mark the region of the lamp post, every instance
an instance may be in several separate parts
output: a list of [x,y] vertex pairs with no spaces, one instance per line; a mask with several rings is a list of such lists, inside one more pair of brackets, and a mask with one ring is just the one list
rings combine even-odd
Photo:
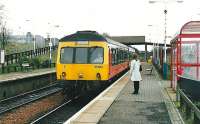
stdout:
[[[54,40],[53,44],[55,47],[56,43],[56,37],[54,35]],[[57,29],[61,26],[59,25],[54,25],[55,30],[56,32],[56,28]],[[55,31],[54,34],[55,35],[56,35]]]
[[[166,51],[166,47],[167,33],[167,12],[168,12],[166,8],[167,1],[166,0],[160,1],[149,0],[149,4],[153,4],[157,2],[163,2],[165,6],[164,11],[165,18],[164,21],[164,56],[163,60],[164,58],[163,65],[163,78],[166,79],[167,79],[167,69],[168,71],[167,66],[167,61],[166,63],[167,58]],[[183,3],[183,0],[176,0],[175,2],[179,3]]]
[[[148,24],[150,25],[146,25],[148,26],[150,30],[149,29],[149,33],[148,40],[149,38],[149,43],[151,43],[151,32],[152,34],[151,30],[152,32],[151,27],[154,25]],[[154,55],[154,50],[153,52],[153,57]],[[148,59],[147,62],[149,62]],[[150,56],[152,56],[151,54]],[[151,59],[151,61],[152,61],[152,60]]]
[[[49,56],[49,67],[51,67],[52,57],[52,43],[50,35],[50,34],[51,33],[47,33],[47,37],[49,38],[49,45],[48,43],[49,47],[49,51],[50,53]],[[51,32],[50,27],[50,22],[48,22],[48,24],[49,32]]]
[[164,56],[163,69],[163,78],[166,79],[167,79],[167,73],[168,67],[167,69],[167,64],[166,59],[167,61],[167,57],[166,53],[167,55],[166,50],[166,46],[167,32],[167,9],[164,9],[165,21],[164,19],[165,24],[164,22],[165,27],[164,36]]
[[51,68],[52,56],[52,42],[50,36],[48,37],[50,38],[49,45],[50,52],[49,61],[49,65]]
[[[35,57],[36,47],[36,39],[34,34],[32,34],[33,36],[33,45],[34,55]],[[31,24],[31,20],[27,19],[26,22],[30,22]]]

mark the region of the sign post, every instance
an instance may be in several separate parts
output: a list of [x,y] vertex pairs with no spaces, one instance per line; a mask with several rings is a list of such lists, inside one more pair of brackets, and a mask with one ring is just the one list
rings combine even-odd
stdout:
[[4,64],[5,60],[5,50],[0,50],[0,64]]
[[51,37],[50,39],[49,46],[50,50],[49,63],[51,68],[52,55],[52,46]]

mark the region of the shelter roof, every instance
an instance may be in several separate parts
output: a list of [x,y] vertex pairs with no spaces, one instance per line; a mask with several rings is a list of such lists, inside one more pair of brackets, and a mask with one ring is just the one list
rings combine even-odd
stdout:
[[121,43],[128,45],[134,45],[145,44],[145,36],[111,36],[110,38]]
[[200,21],[191,21],[183,25],[181,29],[180,34],[200,34]]

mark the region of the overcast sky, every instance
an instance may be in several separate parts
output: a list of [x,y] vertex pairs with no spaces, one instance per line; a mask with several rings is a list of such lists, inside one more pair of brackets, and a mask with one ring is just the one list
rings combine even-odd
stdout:
[[[25,32],[30,31],[34,34],[46,35],[48,31],[53,35],[59,37],[73,33],[79,30],[95,30],[101,33],[105,32],[112,36],[126,36],[130,35],[134,36],[139,35],[146,35],[146,41],[157,42],[163,42],[164,36],[164,11],[165,5],[168,11],[167,16],[167,35],[172,36],[180,29],[183,24],[191,20],[199,20],[200,16],[200,0],[186,0],[182,3],[177,3],[176,0],[166,0],[166,3],[162,0],[157,0],[157,2],[153,4],[149,4],[148,0],[0,0],[0,4],[4,3],[5,7],[4,14],[6,17],[8,27],[12,30],[14,34],[25,34]],[[55,28],[55,25],[59,25],[59,28]]]

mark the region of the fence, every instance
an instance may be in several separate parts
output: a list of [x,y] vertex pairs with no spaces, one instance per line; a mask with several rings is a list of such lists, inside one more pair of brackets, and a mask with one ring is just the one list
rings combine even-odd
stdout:
[[[48,54],[50,50],[50,47],[46,47],[42,48],[39,48],[35,50],[35,53],[34,50],[26,51],[18,53],[8,54],[10,55],[5,55],[5,62],[6,63],[2,64],[1,70],[3,74],[5,71],[8,72],[12,71],[16,71],[18,70],[16,66],[12,67],[13,66],[8,66],[16,63],[19,63],[19,60],[23,57],[29,58],[33,58],[37,56]],[[54,46],[52,46],[52,51],[55,51],[56,50],[58,46],[56,45]],[[52,65],[55,66],[55,64]],[[22,71],[22,66],[21,69]]]
[[194,124],[200,124],[200,109],[199,111],[200,105],[199,106],[200,100],[200,91],[199,93],[200,86],[199,81],[185,78],[181,76],[178,76],[177,89],[177,97],[180,103],[180,107],[179,109],[181,113],[181,114],[187,123]]

